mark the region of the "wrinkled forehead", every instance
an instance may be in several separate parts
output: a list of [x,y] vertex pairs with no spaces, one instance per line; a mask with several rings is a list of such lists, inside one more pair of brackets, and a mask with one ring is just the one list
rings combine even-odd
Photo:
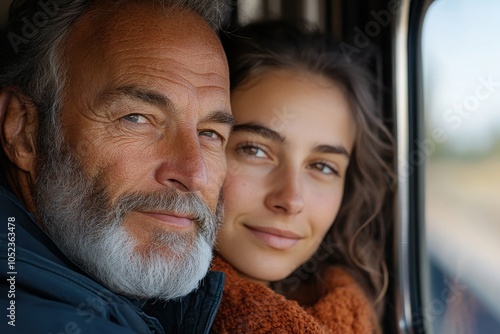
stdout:
[[217,36],[207,23],[198,15],[187,9],[180,7],[166,7],[152,1],[142,1],[136,2],[126,1],[118,3],[107,1],[96,1],[89,9],[74,25],[66,41],[66,50],[86,53],[97,52],[102,59],[115,57],[118,52],[133,52],[146,45],[149,52],[157,51],[160,57],[167,47],[170,52],[182,53],[182,59],[188,61],[195,56],[200,55],[210,56],[214,62],[219,62],[221,66],[226,67],[224,52]]
[[[149,2],[128,2],[119,7],[95,6],[76,23],[65,40],[64,49],[65,66],[68,80],[65,90],[66,96],[89,102],[93,101],[100,91],[119,85],[140,85],[161,90],[167,89],[174,83],[178,88],[209,87],[216,87],[229,92],[229,77],[227,63],[222,47],[216,34],[200,16],[188,10],[176,8],[165,9],[156,7]],[[86,92],[81,92],[81,87],[85,87]]]

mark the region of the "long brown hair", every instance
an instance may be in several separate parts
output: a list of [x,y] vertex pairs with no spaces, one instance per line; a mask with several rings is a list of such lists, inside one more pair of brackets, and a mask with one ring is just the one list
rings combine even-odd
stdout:
[[321,290],[321,270],[330,265],[341,265],[356,278],[371,300],[379,316],[382,316],[383,300],[388,282],[388,277],[384,254],[384,247],[388,218],[388,214],[384,210],[384,203],[390,196],[395,181],[392,165],[393,153],[392,136],[382,122],[375,98],[376,86],[370,72],[365,66],[362,58],[345,57],[337,43],[327,36],[314,29],[309,28],[306,24],[275,21],[251,24],[239,29],[232,29],[231,33],[224,33],[221,37],[228,58],[232,91],[249,80],[270,70],[283,69],[297,70],[324,76],[343,87],[350,102],[357,128],[357,135],[346,176],[343,200],[337,216],[316,254],[286,279],[273,283],[273,288],[287,297],[301,301],[300,290],[305,287],[317,286],[317,299]]

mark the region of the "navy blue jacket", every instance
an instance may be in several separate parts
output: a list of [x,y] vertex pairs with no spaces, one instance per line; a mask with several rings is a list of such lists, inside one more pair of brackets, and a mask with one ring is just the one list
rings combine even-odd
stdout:
[[103,333],[209,333],[213,321],[222,296],[224,281],[224,274],[219,272],[209,272],[197,290],[179,300],[167,302],[144,301],[132,300],[112,292],[94,280],[65,257],[52,241],[35,223],[33,215],[29,213],[12,193],[0,185],[0,333],[94,334]]

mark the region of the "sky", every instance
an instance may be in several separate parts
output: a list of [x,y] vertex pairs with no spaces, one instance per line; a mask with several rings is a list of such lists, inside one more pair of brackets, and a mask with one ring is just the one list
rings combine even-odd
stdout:
[[436,0],[429,9],[424,23],[422,40],[425,113],[428,132],[428,136],[432,136],[432,130],[441,129],[446,133],[446,145],[458,153],[462,153],[488,151],[500,138],[500,0]]

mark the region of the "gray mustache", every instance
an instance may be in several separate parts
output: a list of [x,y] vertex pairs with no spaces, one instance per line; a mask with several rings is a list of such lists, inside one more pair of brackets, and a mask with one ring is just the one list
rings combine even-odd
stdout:
[[215,232],[217,223],[219,219],[216,212],[212,212],[208,206],[194,193],[179,194],[175,189],[168,189],[149,193],[132,193],[121,196],[117,201],[115,214],[121,218],[128,212],[133,211],[154,211],[167,212],[175,215],[186,216],[190,217],[200,231],[209,241],[213,239]]

